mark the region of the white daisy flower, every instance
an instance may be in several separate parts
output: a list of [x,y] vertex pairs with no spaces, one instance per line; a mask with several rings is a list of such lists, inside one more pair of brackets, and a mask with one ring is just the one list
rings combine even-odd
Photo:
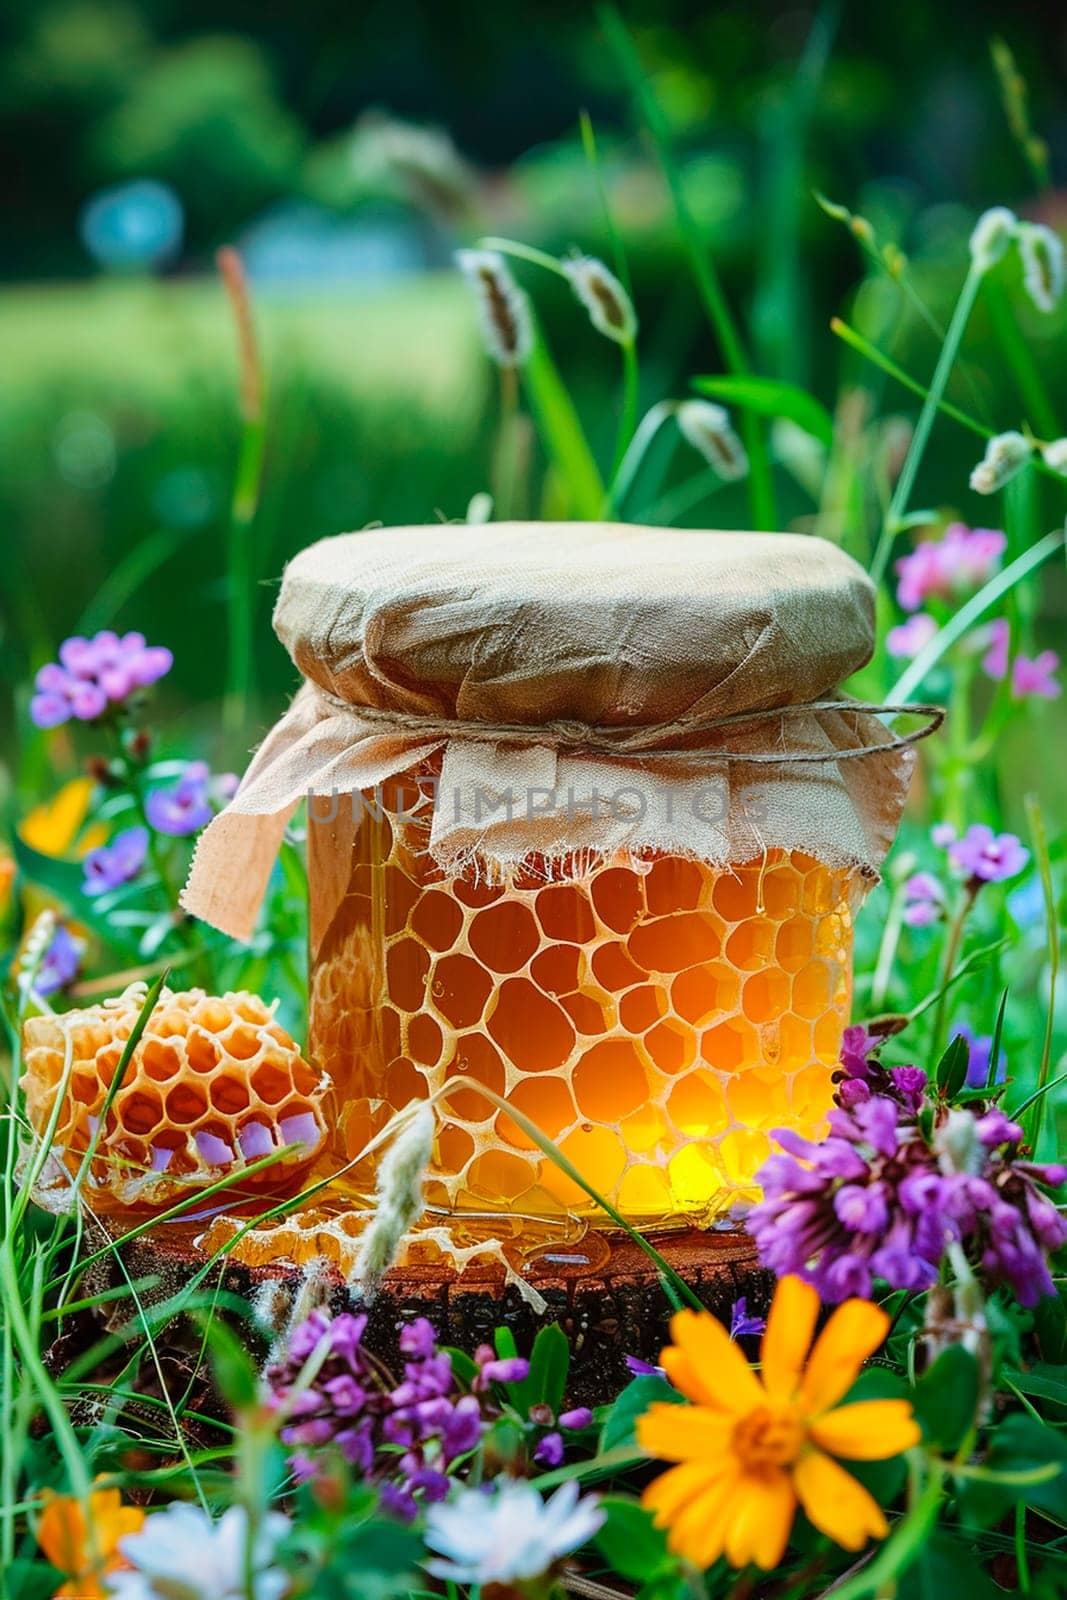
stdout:
[[119,1549],[133,1569],[107,1574],[108,1593],[116,1600],[282,1600],[289,1586],[288,1575],[272,1566],[276,1547],[290,1530],[289,1519],[280,1513],[268,1513],[257,1531],[251,1553],[251,1588],[247,1581],[249,1523],[244,1506],[231,1506],[216,1523],[201,1507],[179,1502],[148,1517],[140,1531],[122,1538]]
[[461,1584],[514,1585],[543,1576],[562,1558],[586,1543],[601,1526],[606,1516],[595,1495],[579,1500],[579,1485],[571,1479],[546,1501],[528,1482],[504,1482],[492,1495],[466,1488],[448,1502],[430,1506],[426,1518],[425,1541],[438,1556],[425,1564],[432,1575]]

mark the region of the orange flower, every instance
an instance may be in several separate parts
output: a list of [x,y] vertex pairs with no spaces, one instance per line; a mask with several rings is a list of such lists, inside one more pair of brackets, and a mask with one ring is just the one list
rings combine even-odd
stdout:
[[50,1563],[68,1576],[55,1594],[55,1600],[104,1600],[103,1575],[128,1566],[118,1548],[119,1540],[129,1534],[139,1531],[145,1519],[145,1512],[140,1508],[122,1505],[118,1489],[93,1490],[89,1498],[90,1529],[83,1504],[77,1497],[59,1495],[47,1490],[43,1493],[44,1508],[37,1523],[36,1535],[39,1545]]
[[724,1554],[731,1565],[773,1569],[784,1555],[798,1502],[816,1527],[846,1549],[860,1550],[869,1536],[884,1537],[888,1530],[883,1513],[868,1491],[833,1459],[872,1460],[893,1456],[919,1442],[920,1432],[908,1401],[882,1400],[837,1404],[853,1383],[864,1360],[884,1341],[890,1321],[884,1312],[865,1300],[852,1299],[837,1308],[811,1350],[819,1304],[817,1292],[798,1278],[785,1278],[778,1284],[762,1345],[759,1376],[720,1324],[708,1314],[682,1310],[671,1319],[672,1340],[660,1358],[668,1376],[693,1405],[655,1404],[638,1420],[638,1441],[648,1453],[679,1464],[659,1477],[644,1491],[643,1504],[667,1530],[670,1549],[704,1569]]

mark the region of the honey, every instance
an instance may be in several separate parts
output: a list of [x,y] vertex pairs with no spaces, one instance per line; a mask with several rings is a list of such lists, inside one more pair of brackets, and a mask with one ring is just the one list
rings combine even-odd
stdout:
[[[555,862],[534,856],[496,882],[475,870],[446,878],[427,853],[426,771],[356,801],[356,827],[309,818],[309,872],[314,920],[316,885],[336,878],[336,854],[354,834],[347,887],[318,944],[312,966],[309,1053],[334,1084],[333,1157],[339,1167],[352,1160],[395,1110],[466,1079],[446,1100],[426,1195],[432,1207],[457,1217],[528,1226],[571,1215],[605,1223],[603,1211],[478,1084],[532,1121],[600,1194],[637,1226],[650,1230],[711,1222],[756,1195],[754,1173],[770,1151],[769,1130],[784,1125],[811,1136],[824,1124],[849,999],[855,878],[795,851],[776,850],[727,870],[664,854]],[[343,1180],[364,1192],[371,1186],[366,1162]]]
[[[304,683],[255,756],[235,798],[201,835],[183,905],[236,938],[249,939],[286,823],[307,799],[311,969],[308,1059],[329,1081],[326,1139],[307,1175],[316,1186],[297,1213],[248,1232],[234,1246],[250,1263],[327,1258],[348,1271],[374,1197],[380,1136],[401,1107],[429,1097],[438,1113],[426,1217],[404,1256],[419,1263],[434,1241],[460,1266],[487,1243],[513,1268],[592,1259],[619,1218],[652,1234],[691,1225],[730,1226],[757,1193],[756,1176],[778,1127],[816,1136],[824,1126],[850,994],[853,917],[891,842],[905,799],[916,737],[891,733],[884,708],[855,703],[839,687],[870,658],[875,638],[874,586],[843,551],[809,535],[650,528],[606,523],[383,528],[323,540],[294,557],[281,584],[273,623]],[[220,1216],[203,1243],[226,1242]]]

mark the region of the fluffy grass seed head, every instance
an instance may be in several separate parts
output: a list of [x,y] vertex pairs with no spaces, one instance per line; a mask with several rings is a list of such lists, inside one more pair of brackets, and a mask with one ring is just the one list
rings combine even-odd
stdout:
[[1041,452],[1045,465],[1054,471],[1067,477],[1067,436],[1051,441],[1044,445]]
[[1007,207],[997,206],[986,210],[979,218],[972,232],[969,245],[972,264],[977,271],[985,273],[998,263],[1004,256],[1015,238],[1019,223],[1016,214]]
[[500,367],[513,369],[522,366],[530,355],[533,344],[533,325],[527,296],[517,283],[502,255],[494,251],[463,248],[455,253],[456,263],[474,292],[483,336],[489,355]]
[[1058,235],[1044,224],[1020,223],[1018,230],[1018,241],[1023,270],[1023,282],[1025,290],[1038,310],[1049,314],[1055,309],[1063,294],[1066,274],[1064,245]]
[[562,267],[577,297],[586,309],[594,328],[604,336],[622,345],[631,344],[635,338],[638,324],[632,301],[620,281],[598,258],[579,256],[562,262]]
[[360,1290],[365,1303],[370,1303],[384,1274],[393,1263],[403,1239],[424,1209],[423,1180],[432,1155],[435,1119],[431,1106],[422,1106],[397,1136],[383,1158],[378,1173],[376,1188],[377,1209],[364,1234],[349,1283]]
[[748,458],[740,439],[732,427],[729,414],[725,408],[711,401],[696,399],[683,401],[678,407],[676,414],[679,429],[693,448],[698,451],[724,481],[733,481],[745,477],[749,469]]
[[970,487],[976,492],[986,495],[996,492],[1020,472],[1030,459],[1032,452],[1031,442],[1022,434],[1016,431],[1009,431],[998,435],[989,440],[983,459],[973,470],[970,476]]

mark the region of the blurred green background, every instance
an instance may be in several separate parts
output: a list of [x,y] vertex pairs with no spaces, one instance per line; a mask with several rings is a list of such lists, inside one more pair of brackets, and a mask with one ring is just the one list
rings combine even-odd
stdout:
[[[485,233],[504,234],[558,253],[574,247],[611,257],[597,189],[579,141],[578,113],[593,118],[613,221],[622,235],[642,326],[641,402],[685,393],[691,373],[723,368],[684,267],[670,198],[620,68],[592,6],[539,2],[453,9],[432,3],[367,4],[346,15],[318,0],[262,6],[196,0],[23,0],[6,8],[0,61],[0,527],[4,530],[1,717],[7,747],[22,726],[30,671],[70,632],[115,624],[170,645],[167,712],[191,715],[200,734],[233,764],[271,721],[293,672],[267,627],[273,585],[287,556],[316,536],[377,522],[463,517],[472,496],[487,487],[497,399],[469,300],[451,266],[451,251]],[[1031,120],[1048,142],[1050,171],[1064,170],[1067,116],[1058,88],[1067,62],[1067,18],[1038,5],[661,3],[623,7],[646,73],[672,132],[685,193],[746,330],[756,370],[807,385],[838,415],[842,459],[816,496],[799,470],[779,472],[782,524],[831,533],[863,556],[875,520],[874,433],[916,402],[838,343],[828,328],[840,313],[926,380],[939,348],[912,300],[818,207],[816,190],[870,217],[880,239],[906,250],[910,282],[943,323],[963,272],[975,212],[993,202],[1055,222],[1067,205],[1054,186],[1039,182],[1006,104],[995,41],[1006,41],[1028,88]],[[226,532],[239,429],[235,340],[213,252],[225,242],[241,249],[251,280],[269,384],[269,428],[263,498],[255,525],[255,724],[236,748],[218,750],[217,701],[225,669]],[[1041,316],[1017,292],[1015,263],[980,303],[951,395],[992,426],[1067,429],[1064,315]],[[581,308],[547,275],[520,269],[599,458],[610,457],[619,404],[616,351],[590,329]],[[918,502],[977,522],[994,511],[965,488],[975,440],[941,424],[918,485]],[[994,320],[1010,311],[1041,369],[1052,417],[1020,390]],[[678,510],[678,521],[742,525],[747,515],[744,487],[730,487]],[[1017,511],[1019,547],[1062,517],[1054,485],[1034,483]],[[694,466],[675,453],[656,468],[657,491],[633,499],[631,515],[668,503]],[[565,510],[534,454],[529,510]],[[1065,606],[1060,577],[1046,581],[1041,643],[1059,627]]]

